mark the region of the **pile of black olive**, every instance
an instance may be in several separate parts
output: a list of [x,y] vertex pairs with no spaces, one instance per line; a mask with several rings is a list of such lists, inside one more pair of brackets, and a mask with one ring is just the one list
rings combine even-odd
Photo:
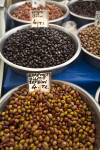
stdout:
[[20,66],[31,68],[42,68],[55,66],[63,63],[67,61],[71,58],[72,58],[76,51],[76,49],[74,41],[65,33],[61,31],[51,28],[31,28],[29,29],[24,29],[13,34],[6,40],[3,50],[4,57],[11,62]]
[[84,1],[80,0],[74,3],[69,7],[71,9],[69,10],[76,14],[87,17],[91,17],[94,18],[95,16],[96,11],[99,11],[100,9],[100,0],[90,1]]

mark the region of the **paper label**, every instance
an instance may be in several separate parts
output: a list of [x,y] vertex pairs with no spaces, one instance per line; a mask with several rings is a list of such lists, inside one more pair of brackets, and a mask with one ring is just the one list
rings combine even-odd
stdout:
[[5,1],[6,0],[0,0],[0,7],[4,7]]
[[31,11],[32,25],[32,27],[48,27],[48,11],[46,10],[39,11],[37,10],[35,11]]
[[100,11],[96,11],[95,22],[95,26],[96,26],[100,27]]
[[48,72],[44,73],[29,73],[27,74],[27,78],[28,84],[29,92],[34,91],[36,89],[41,91],[42,92],[50,92],[50,86],[51,76],[51,72]]
[[35,8],[39,7],[40,5],[45,6],[45,2],[46,4],[45,0],[32,0],[32,7]]

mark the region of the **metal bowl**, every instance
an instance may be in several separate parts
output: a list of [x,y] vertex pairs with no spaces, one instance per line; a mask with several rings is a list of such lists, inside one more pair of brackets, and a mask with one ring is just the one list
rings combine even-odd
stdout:
[[[65,17],[68,21],[69,19],[69,11],[68,7],[58,2],[47,0],[46,1],[46,3],[50,4],[54,4],[59,7],[63,10],[64,14],[63,16],[59,18],[54,20],[50,20],[49,23],[55,24],[62,25],[62,22],[63,24]],[[28,24],[31,22],[29,21],[21,20],[14,17],[12,15],[14,11],[15,10],[20,6],[27,2],[32,2],[30,1],[21,1],[23,2],[19,2],[12,5],[8,8],[8,14],[10,18],[14,21],[15,26],[21,25]]]
[[[100,69],[100,57],[96,56],[89,52],[87,50],[82,47],[82,49],[83,55],[86,60],[87,62],[88,60],[88,63],[95,67]],[[83,26],[77,31],[77,35],[83,30],[89,26],[94,24],[95,23],[92,23],[88,24],[84,26]]]
[[100,86],[97,90],[95,97],[95,99],[100,105]]
[[[70,20],[72,20],[76,22],[78,27],[80,27],[87,24],[94,22],[95,18],[87,17],[82,16],[74,13],[71,11],[70,12],[70,8],[69,8],[70,18]],[[75,0],[73,1],[72,1],[68,3],[68,7],[70,7],[72,5],[79,0]]]
[[56,1],[56,2],[64,4],[65,0],[53,0],[51,1]]
[[[100,148],[100,107],[93,97],[87,92],[83,89],[76,85],[71,83],[59,80],[52,80],[53,83],[62,84],[63,84],[67,85],[80,92],[80,94],[82,98],[87,104],[91,111],[93,116],[94,116],[94,120],[96,127],[96,139],[95,146],[94,150],[99,150]],[[0,101],[0,112],[2,112],[7,104],[9,99],[15,91],[20,90],[18,89],[23,89],[21,88],[28,86],[25,84],[23,85],[21,85],[13,89],[3,96]]]
[[54,1],[59,2],[63,2],[65,0],[51,0]]
[[78,39],[77,35],[75,35],[66,30],[65,28],[57,25],[50,24],[49,26],[50,28],[54,28],[56,29],[64,32],[71,37],[75,44],[76,50],[76,52],[72,58],[66,62],[62,64],[56,66],[45,68],[30,68],[24,67],[14,64],[6,59],[3,55],[3,48],[5,43],[7,39],[8,38],[14,33],[15,33],[19,30],[25,29],[27,28],[31,28],[31,25],[29,24],[21,26],[20,26],[13,29],[9,31],[1,38],[0,43],[0,55],[2,60],[7,64],[13,68],[14,68],[14,69],[17,73],[22,75],[26,75],[26,73],[31,72],[46,72],[50,71],[51,72],[52,70],[53,75],[59,74],[60,73],[68,67],[69,65],[70,64],[77,58],[80,53],[81,49],[81,46],[79,38]]

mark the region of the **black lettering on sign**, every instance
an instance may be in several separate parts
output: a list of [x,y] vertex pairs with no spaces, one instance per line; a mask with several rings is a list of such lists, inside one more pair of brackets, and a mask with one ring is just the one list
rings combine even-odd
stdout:
[[42,85],[42,88],[48,89],[47,85]]
[[31,12],[32,22],[32,27],[48,27],[48,11],[47,10],[43,10],[39,11],[40,10],[34,10],[36,11],[31,11],[32,13]]
[[29,91],[34,91],[36,89],[41,89],[39,90],[49,92],[50,88],[51,73],[28,73],[27,76],[29,86],[27,87],[29,87]]
[[37,24],[36,20],[34,18],[33,23],[33,24]]
[[32,89],[36,89],[37,87],[38,86],[34,85],[33,84]]

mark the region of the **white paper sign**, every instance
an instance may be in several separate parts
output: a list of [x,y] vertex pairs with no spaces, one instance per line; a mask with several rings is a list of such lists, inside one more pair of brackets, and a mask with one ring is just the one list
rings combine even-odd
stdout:
[[48,11],[47,10],[43,10],[39,11],[37,10],[35,11],[31,11],[32,25],[32,27],[48,27]]
[[50,84],[51,76],[51,72],[47,72],[45,73],[28,73],[27,76],[29,91],[29,92],[34,91],[36,89],[41,91],[42,92],[50,92]]
[[46,4],[45,0],[32,0],[32,7],[35,8],[39,7],[40,5],[45,6],[45,2]]
[[4,7],[5,1],[6,0],[0,0],[0,7]]
[[95,22],[95,26],[96,26],[100,27],[100,11],[96,11]]

